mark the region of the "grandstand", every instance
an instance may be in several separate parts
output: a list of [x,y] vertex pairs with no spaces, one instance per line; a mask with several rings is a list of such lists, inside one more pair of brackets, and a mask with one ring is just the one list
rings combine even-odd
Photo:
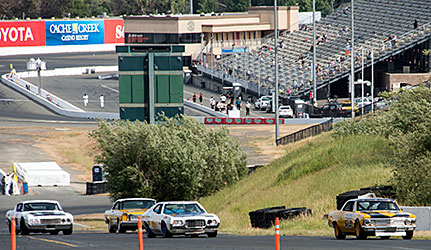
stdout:
[[[431,0],[360,0],[355,2],[354,16],[355,28],[355,65],[355,71],[361,71],[361,51],[364,51],[365,67],[371,66],[371,50],[374,51],[375,62],[379,62],[431,39]],[[346,77],[350,74],[350,66],[351,14],[350,5],[345,5],[319,21],[316,25],[316,51],[317,85],[319,89]],[[239,82],[245,89],[260,94],[269,94],[274,86],[274,39],[272,38],[255,50],[236,54],[219,60],[213,69],[205,68],[203,64],[197,67],[206,74],[226,82]],[[280,35],[278,44],[280,89],[287,95],[302,95],[312,90],[312,75],[311,71],[312,59],[312,25],[307,26],[303,25],[291,33],[285,32]],[[417,20],[417,28],[413,27]]]

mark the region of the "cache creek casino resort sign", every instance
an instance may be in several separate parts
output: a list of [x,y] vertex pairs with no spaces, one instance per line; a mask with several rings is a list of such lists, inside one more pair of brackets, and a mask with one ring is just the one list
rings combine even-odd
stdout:
[[46,43],[47,46],[58,45],[73,45],[96,44],[104,44],[104,21],[45,21]]
[[0,47],[16,47],[39,46],[77,45],[104,44],[124,44],[124,20],[120,19],[109,19],[105,20],[72,20],[38,21],[0,21]]

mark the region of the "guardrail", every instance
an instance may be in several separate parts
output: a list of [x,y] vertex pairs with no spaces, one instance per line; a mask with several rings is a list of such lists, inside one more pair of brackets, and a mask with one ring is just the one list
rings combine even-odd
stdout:
[[317,135],[323,132],[326,132],[332,130],[333,126],[333,120],[331,117],[331,119],[324,122],[320,124],[314,125],[305,129],[300,130],[296,132],[280,138],[276,140],[276,145],[284,145],[298,141],[302,140],[303,139]]

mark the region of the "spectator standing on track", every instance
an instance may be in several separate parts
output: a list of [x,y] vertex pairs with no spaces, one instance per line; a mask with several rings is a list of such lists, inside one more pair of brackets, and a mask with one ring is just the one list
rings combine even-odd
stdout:
[[89,100],[89,96],[85,93],[83,97],[84,102],[84,106],[87,107]]
[[415,20],[413,26],[414,24],[414,29],[417,29],[418,27],[418,22],[419,21]]
[[215,106],[216,104],[214,99],[212,95],[209,102],[212,109],[215,109]]
[[195,104],[196,102],[197,97],[196,93],[194,93],[192,99]]
[[203,96],[202,92],[200,92],[199,99],[201,106],[203,102]]
[[102,108],[103,110],[104,106],[104,96],[102,93],[99,98],[100,104],[100,108]]
[[241,100],[239,97],[236,102],[236,107],[239,111],[241,108]]
[[248,101],[247,100],[246,107],[246,116],[250,115],[250,113],[251,103]]
[[224,103],[226,102],[226,97],[223,93],[220,98],[221,102]]
[[5,195],[10,196],[10,189],[12,181],[12,176],[9,174],[7,174],[4,178],[4,191]]

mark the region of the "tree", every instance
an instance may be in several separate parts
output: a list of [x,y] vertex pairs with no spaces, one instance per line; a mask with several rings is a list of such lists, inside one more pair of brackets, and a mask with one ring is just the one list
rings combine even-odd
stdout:
[[96,158],[97,162],[104,164],[105,168],[109,173],[107,179],[111,197],[115,199],[127,197],[150,197],[160,200],[193,200],[213,193],[228,185],[233,184],[246,174],[246,156],[241,150],[236,140],[230,137],[226,128],[212,129],[207,129],[192,118],[185,116],[174,118],[168,118],[161,116],[159,125],[150,125],[140,122],[119,121],[111,123],[101,122],[98,129],[92,132],[91,136],[98,142],[97,147],[101,153]]
[[41,9],[40,13],[41,17],[46,18],[56,17],[58,18],[65,17],[67,14],[72,4],[72,0],[41,0],[41,5],[40,9]]
[[198,4],[198,13],[205,13],[218,12],[219,7],[218,5],[218,1],[216,0],[200,0]]
[[224,2],[227,7],[226,11],[229,12],[244,12],[248,11],[248,7],[250,7],[250,1],[248,0],[228,0]]

